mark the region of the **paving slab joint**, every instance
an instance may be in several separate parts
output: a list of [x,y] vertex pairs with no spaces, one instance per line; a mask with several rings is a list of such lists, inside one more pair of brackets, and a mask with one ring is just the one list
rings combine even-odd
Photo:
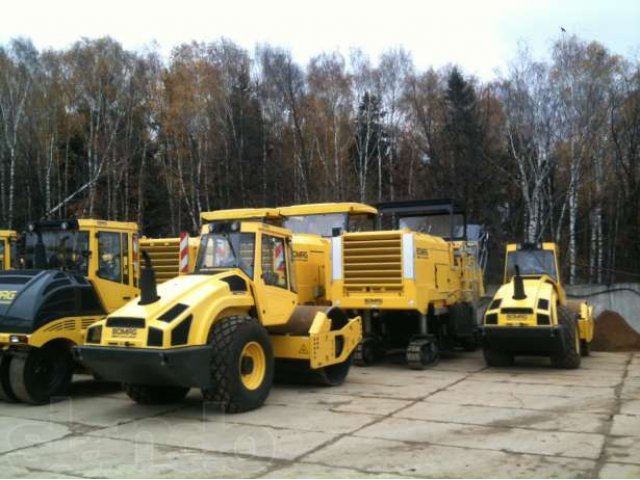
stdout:
[[624,371],[620,381],[615,387],[614,392],[615,401],[614,404],[613,409],[606,423],[606,430],[604,433],[604,441],[602,447],[601,453],[595,464],[589,478],[600,478],[600,474],[602,470],[607,462],[606,455],[607,448],[611,442],[611,434],[613,427],[615,417],[621,413],[622,405],[622,391],[629,372],[629,367],[635,354],[629,353],[624,366]]

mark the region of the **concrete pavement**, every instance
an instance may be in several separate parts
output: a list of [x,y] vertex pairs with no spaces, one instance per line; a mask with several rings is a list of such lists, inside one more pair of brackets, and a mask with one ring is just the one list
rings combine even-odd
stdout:
[[370,368],[353,368],[344,386],[328,388],[276,385],[262,410],[227,416],[200,401],[199,392],[195,391],[180,405],[147,407],[134,404],[117,388],[79,377],[71,398],[46,406],[0,403],[0,477],[329,477],[640,477],[640,353],[593,353],[579,370],[553,370],[544,359],[525,359],[512,368],[486,369],[480,354],[461,353],[442,359],[438,366],[418,373],[392,361]]

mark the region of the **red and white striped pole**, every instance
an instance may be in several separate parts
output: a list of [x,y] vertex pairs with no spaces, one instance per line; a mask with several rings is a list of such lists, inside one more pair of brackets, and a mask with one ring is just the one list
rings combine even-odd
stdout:
[[180,232],[180,261],[179,270],[180,274],[187,273],[189,272],[189,236],[188,232]]

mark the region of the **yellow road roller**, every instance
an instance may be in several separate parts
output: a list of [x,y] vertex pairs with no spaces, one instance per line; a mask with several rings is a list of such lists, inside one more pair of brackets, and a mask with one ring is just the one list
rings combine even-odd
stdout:
[[87,329],[85,344],[75,349],[76,359],[107,379],[122,382],[126,393],[137,403],[154,404],[180,401],[192,387],[200,388],[205,399],[215,403],[225,412],[241,412],[257,408],[265,402],[275,376],[330,385],[341,384],[348,372],[352,353],[362,338],[361,318],[349,318],[336,307],[299,305],[292,251],[292,234],[289,230],[262,222],[230,220],[203,224],[195,271],[191,274],[179,276],[156,287],[155,277],[147,256],[141,280],[141,296]]
[[508,366],[513,364],[515,356],[548,356],[553,367],[571,369],[580,367],[581,356],[588,356],[594,330],[593,307],[583,301],[568,301],[559,275],[557,247],[554,243],[507,244],[506,252],[504,282],[493,298],[485,314],[482,330],[484,357],[488,366]]
[[78,365],[72,360],[71,347],[82,342],[87,326],[138,295],[136,257],[135,253],[137,229],[136,223],[106,221],[93,219],[30,222],[20,241],[20,268],[0,272],[0,399],[7,401],[22,401],[34,404],[47,403],[53,398],[67,396],[72,376]]

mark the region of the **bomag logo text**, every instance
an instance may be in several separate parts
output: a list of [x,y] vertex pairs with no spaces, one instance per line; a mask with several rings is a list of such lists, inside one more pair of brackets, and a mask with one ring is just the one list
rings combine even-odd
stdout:
[[14,299],[17,293],[17,291],[5,290],[0,290],[0,301],[5,301],[3,302],[15,300]]
[[366,298],[365,297],[364,302],[366,305],[378,305],[383,303],[383,299],[381,298]]
[[137,333],[137,328],[115,327],[112,329],[112,333],[114,337],[129,338],[135,338]]
[[306,251],[301,251],[303,250],[295,251],[294,249],[293,254],[295,260],[303,261],[307,261],[308,259],[308,252]]

